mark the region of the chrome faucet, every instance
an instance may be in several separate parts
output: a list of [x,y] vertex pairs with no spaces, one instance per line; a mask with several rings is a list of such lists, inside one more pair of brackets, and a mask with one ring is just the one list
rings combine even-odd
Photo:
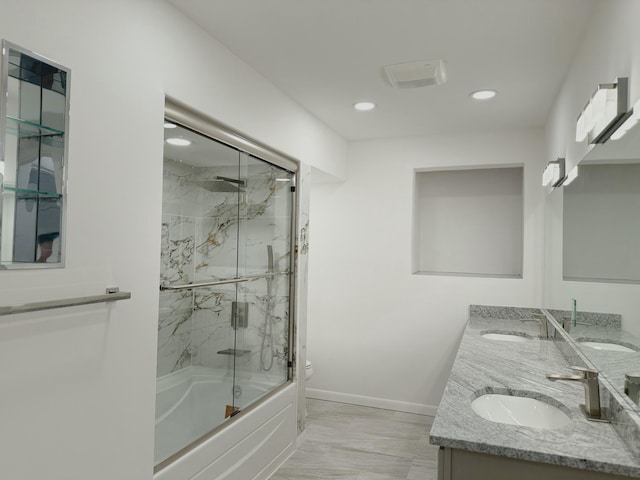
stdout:
[[600,403],[598,372],[589,368],[574,366],[568,368],[581,373],[577,375],[547,374],[546,378],[552,381],[576,381],[583,384],[585,392],[585,404],[579,406],[588,419],[593,420],[602,420],[602,415]]
[[529,322],[534,321],[540,323],[540,337],[545,339],[549,338],[548,331],[548,320],[544,314],[533,314],[531,319],[522,319],[519,321],[525,322]]

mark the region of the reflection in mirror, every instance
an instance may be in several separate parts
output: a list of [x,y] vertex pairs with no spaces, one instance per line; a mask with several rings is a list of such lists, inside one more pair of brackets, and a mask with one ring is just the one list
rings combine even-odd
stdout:
[[[579,175],[570,185],[557,189],[547,196],[545,243],[545,303],[558,322],[566,328],[578,347],[629,403],[636,408],[640,390],[639,374],[640,370],[640,248],[640,125],[636,125],[623,136],[593,147],[579,165]],[[572,298],[577,300],[578,313],[572,317]]]
[[563,189],[563,279],[568,280],[610,282],[640,282],[640,222],[638,218],[640,211],[640,163],[602,164],[580,165],[579,176],[567,187]]
[[603,376],[622,393],[625,385],[625,377],[630,374],[635,374],[640,371],[640,339],[622,327],[622,315],[608,314],[579,311],[573,320],[570,311],[548,309],[549,313],[567,330],[577,346]]
[[0,202],[0,265],[5,268],[28,268],[63,265],[63,244],[64,170],[68,116],[68,92],[69,70],[37,55],[3,40],[2,71],[2,98],[0,123],[3,127],[0,133],[0,183],[2,187]]

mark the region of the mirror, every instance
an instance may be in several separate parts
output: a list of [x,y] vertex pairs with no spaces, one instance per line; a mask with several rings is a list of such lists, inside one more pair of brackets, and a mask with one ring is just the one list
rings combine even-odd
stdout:
[[69,71],[45,58],[3,40],[2,47],[2,101],[0,107],[0,186],[0,268],[20,268],[59,267],[63,266],[64,171],[69,102]]
[[[579,175],[570,185],[553,190],[546,198],[545,261],[545,304],[560,324],[565,324],[572,338],[581,350],[621,394],[625,393],[625,379],[629,390],[629,382],[640,381],[626,378],[626,374],[637,377],[640,367],[640,123],[627,132],[622,138],[594,146],[579,165]],[[572,319],[572,300],[576,299],[577,317]],[[628,395],[623,395],[637,410],[637,394],[633,402]]]

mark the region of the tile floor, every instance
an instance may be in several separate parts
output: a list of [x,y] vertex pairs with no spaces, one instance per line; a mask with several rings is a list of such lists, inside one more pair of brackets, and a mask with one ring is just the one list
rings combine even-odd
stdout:
[[336,480],[435,480],[437,476],[437,447],[428,444],[428,437],[433,417],[312,399],[307,399],[308,412],[305,441],[300,447],[269,480],[307,480],[311,479]]

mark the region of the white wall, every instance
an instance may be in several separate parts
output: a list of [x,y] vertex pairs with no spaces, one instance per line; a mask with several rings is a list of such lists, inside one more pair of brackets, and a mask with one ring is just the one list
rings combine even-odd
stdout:
[[257,139],[337,177],[344,177],[345,142],[308,114],[162,0],[3,0],[0,18],[0,36],[71,68],[71,119],[69,137],[67,216],[67,268],[43,271],[0,271],[0,305],[101,293],[109,283],[132,292],[132,299],[109,306],[91,306],[0,318],[0,477],[15,480],[51,479],[77,480],[150,479],[152,474],[162,181],[163,113],[165,92]]
[[[347,181],[341,184],[313,185],[311,203],[308,357],[313,363],[315,373],[308,383],[310,396],[435,414],[468,314],[468,304],[540,306],[542,298],[543,191],[540,185],[544,153],[543,131],[538,130],[498,133],[472,134],[356,142],[349,145]],[[524,279],[507,279],[412,275],[411,253],[414,169],[524,164]]]
[[[637,26],[640,15],[640,3],[636,0],[611,0],[597,2],[591,22],[585,30],[585,35],[551,113],[546,127],[547,161],[559,157],[567,156],[567,172],[582,159],[590,148],[585,143],[575,143],[575,120],[599,83],[606,83],[623,76],[629,77],[630,105],[640,98],[640,31]],[[555,194],[546,196],[548,218],[546,234],[547,244],[545,255],[545,305],[554,308],[570,309],[572,297],[577,300],[578,309],[582,310],[623,314],[623,327],[640,336],[640,285],[603,284],[588,282],[562,282],[562,241],[558,223],[562,221],[561,202],[554,200]]]

